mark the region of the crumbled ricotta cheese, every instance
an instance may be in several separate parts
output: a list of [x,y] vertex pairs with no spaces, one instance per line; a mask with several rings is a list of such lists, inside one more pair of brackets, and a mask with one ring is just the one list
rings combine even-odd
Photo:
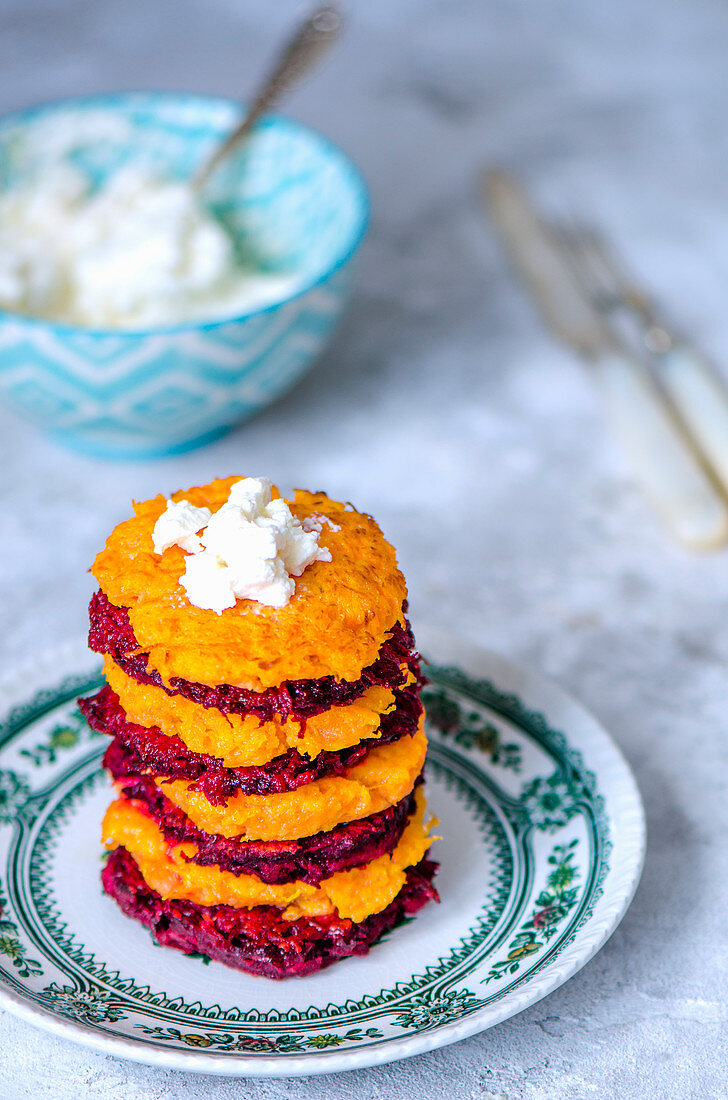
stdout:
[[66,160],[48,163],[34,176],[0,192],[0,308],[87,327],[146,328],[241,314],[286,298],[296,287],[295,275],[264,273],[241,265],[233,238],[186,182],[160,178],[138,164],[122,168],[95,190],[81,171]]
[[303,529],[308,532],[316,532],[320,534],[323,530],[324,525],[328,526],[331,531],[336,532],[341,530],[340,526],[336,525],[329,517],[314,513],[302,519]]
[[196,552],[202,548],[200,540],[196,533],[206,526],[212,514],[209,509],[195,507],[187,501],[176,502],[169,500],[165,511],[156,522],[153,533],[154,552],[160,555],[175,543],[188,552]]
[[263,478],[244,478],[232,486],[226,503],[216,512],[195,508],[185,500],[174,505],[171,501],[153,529],[154,551],[159,554],[175,543],[190,553],[180,583],[185,588],[189,601],[196,606],[219,613],[235,604],[237,599],[251,599],[266,606],[284,607],[295,593],[295,578],[315,561],[331,562],[331,551],[318,545],[321,525],[309,530],[291,512],[289,505],[281,499],[271,499],[271,481]]

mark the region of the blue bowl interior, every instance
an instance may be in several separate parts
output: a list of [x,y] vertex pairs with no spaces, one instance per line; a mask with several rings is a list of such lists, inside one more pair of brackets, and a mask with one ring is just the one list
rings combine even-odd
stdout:
[[[315,284],[342,265],[359,243],[367,221],[367,199],[364,185],[354,166],[334,145],[314,131],[279,115],[264,119],[241,151],[224,164],[209,185],[209,202],[237,236],[243,257],[265,270],[297,273],[301,290]],[[189,178],[211,148],[230,131],[240,117],[241,105],[222,99],[159,93],[133,93],[65,101],[28,110],[0,119],[0,186],[8,186],[37,173],[61,154],[83,170],[95,186],[120,167],[135,162],[171,177]],[[79,132],[70,142],[62,124],[66,118],[74,119]]]

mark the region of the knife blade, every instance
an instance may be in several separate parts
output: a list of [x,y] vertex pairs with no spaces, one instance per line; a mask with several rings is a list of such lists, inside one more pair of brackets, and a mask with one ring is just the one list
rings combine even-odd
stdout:
[[640,360],[630,355],[585,293],[556,240],[516,183],[504,171],[490,170],[482,179],[484,197],[515,267],[532,294],[549,329],[589,361],[610,421],[642,486],[674,535],[692,549],[712,549],[728,541],[728,507],[683,433],[674,412]]
[[518,185],[504,171],[492,170],[485,173],[483,180],[484,197],[516,270],[529,288],[548,326],[556,336],[573,346],[582,354],[591,357],[613,349],[616,343],[601,315],[590,303],[579,286],[569,264],[549,229],[538,215]]

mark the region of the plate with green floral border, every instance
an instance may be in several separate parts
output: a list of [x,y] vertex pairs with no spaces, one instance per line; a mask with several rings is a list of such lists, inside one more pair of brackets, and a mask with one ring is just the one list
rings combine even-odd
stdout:
[[275,982],[242,974],[206,959],[157,946],[145,928],[126,918],[100,889],[100,822],[112,788],[100,765],[106,739],[88,730],[75,701],[100,683],[98,667],[88,653],[74,646],[18,671],[2,685],[0,739],[0,1006],[47,1030],[103,1052],[157,1066],[241,1076],[290,1076],[338,1071],[380,1064],[437,1048],[483,1030],[519,1012],[557,988],[589,960],[618,925],[636,889],[644,856],[644,816],[635,782],[622,756],[599,724],[561,690],[491,654],[431,636],[426,652],[433,654],[425,696],[430,742],[427,767],[428,802],[440,822],[434,855],[441,863],[437,884],[441,899],[386,936],[366,957],[347,959],[311,977]]

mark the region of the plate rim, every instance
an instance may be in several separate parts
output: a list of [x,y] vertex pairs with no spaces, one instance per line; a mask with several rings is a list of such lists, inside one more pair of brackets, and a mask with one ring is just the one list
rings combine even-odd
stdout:
[[[34,1026],[92,1050],[154,1067],[233,1077],[302,1077],[378,1066],[432,1051],[482,1032],[542,1000],[584,967],[605,944],[622,920],[638,888],[646,853],[646,819],[639,788],[625,757],[602,723],[577,699],[551,679],[493,651],[430,624],[418,624],[418,648],[437,657],[437,665],[455,664],[475,678],[493,680],[500,691],[513,690],[527,707],[547,713],[556,708],[586,724],[590,732],[586,763],[594,771],[595,745],[600,759],[597,771],[607,767],[619,786],[619,798],[613,792],[607,806],[611,825],[616,814],[620,822],[619,838],[612,833],[612,873],[620,871],[598,902],[588,924],[582,926],[555,961],[519,989],[505,992],[502,1000],[466,1017],[429,1030],[358,1050],[318,1052],[304,1056],[287,1055],[272,1057],[154,1047],[129,1038],[109,1035],[78,1020],[67,1019],[23,997],[0,981],[0,1007]],[[5,713],[26,701],[33,692],[72,675],[80,675],[98,668],[98,661],[82,642],[70,641],[19,663],[0,677],[0,712]],[[608,909],[596,926],[593,922],[600,904]],[[583,751],[581,740],[573,742],[568,734],[570,747]],[[585,928],[592,932],[589,942],[583,943]],[[621,862],[614,861],[618,844]]]

